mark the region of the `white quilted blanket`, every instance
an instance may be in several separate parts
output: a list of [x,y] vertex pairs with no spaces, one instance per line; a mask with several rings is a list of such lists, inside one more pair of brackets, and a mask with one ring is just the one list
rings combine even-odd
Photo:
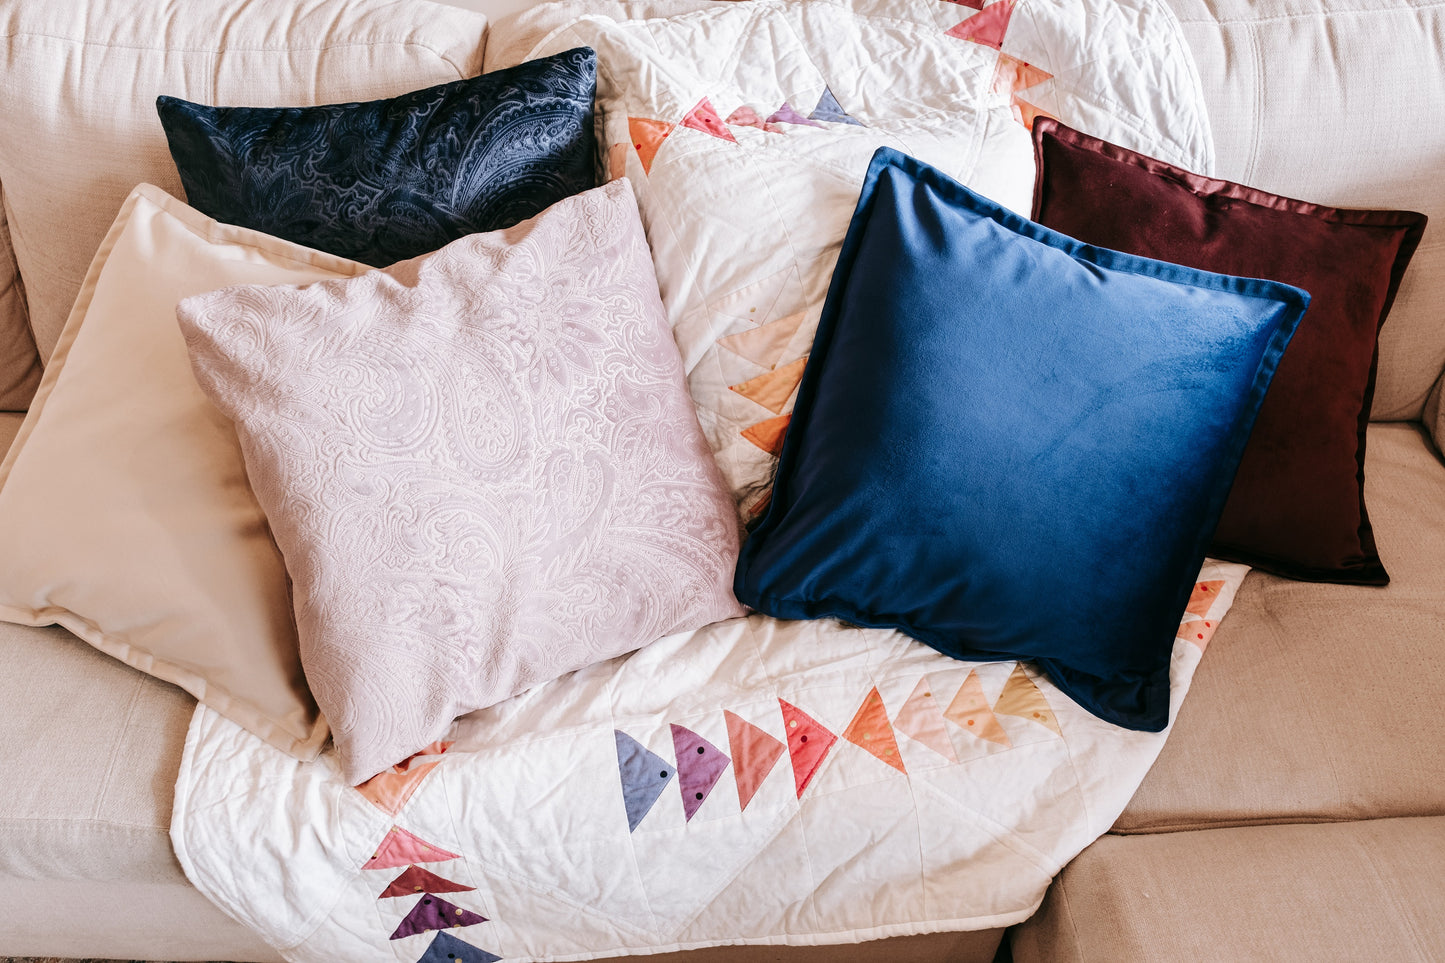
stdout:
[[[742,942],[816,944],[1009,925],[1030,915],[1059,868],[1112,825],[1157,755],[1166,735],[1125,731],[1089,716],[1026,664],[957,662],[892,632],[750,617],[670,638],[459,720],[448,738],[361,787],[346,787],[331,756],[300,764],[201,706],[193,719],[177,787],[172,840],[190,879],[291,960],[567,960]],[[1151,0],[811,0],[754,0],[669,17],[619,20],[630,8],[615,2],[537,37],[534,56],[586,43],[599,51],[599,131],[607,171],[632,177],[701,420],[746,516],[760,506],[837,251],[871,152],[883,143],[911,152],[1026,214],[1034,179],[1027,124],[1040,110],[1097,135],[1208,173],[1212,160],[1199,86],[1172,15]],[[1203,651],[1246,569],[1208,561],[1173,649],[1172,708],[1176,712]]]

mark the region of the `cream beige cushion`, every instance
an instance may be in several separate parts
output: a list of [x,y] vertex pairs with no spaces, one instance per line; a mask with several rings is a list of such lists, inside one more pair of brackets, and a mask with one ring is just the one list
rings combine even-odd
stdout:
[[156,95],[164,93],[208,104],[281,106],[374,99],[479,74],[486,18],[481,14],[418,0],[221,0],[178,4],[116,0],[0,0],[0,184],[4,188],[11,235],[28,299],[32,329],[42,358],[52,351],[91,258],[128,192],[139,182],[154,182],[179,197],[181,189],[154,106]]
[[23,284],[19,276],[4,212],[4,195],[0,191],[0,411],[25,411],[37,387],[41,371],[38,354],[30,331]]
[[0,740],[0,768],[9,776],[0,782],[0,954],[151,959],[272,960],[278,958],[259,939],[223,915],[189,884],[172,852],[168,833],[175,781],[194,701],[180,691],[100,654],[62,629],[24,627],[0,623],[0,705],[5,706],[4,736]]
[[1405,277],[1379,343],[1379,371],[1373,410],[1375,420],[1417,419],[1445,364],[1445,185],[1445,6],[1434,0],[1169,0],[1181,21],[1202,78],[1215,139],[1218,176],[1322,204],[1346,207],[1410,209],[1426,213],[1432,221]]
[[181,298],[231,284],[304,282],[361,273],[366,267],[207,218],[151,186],[132,192],[96,257],[29,414],[0,469],[0,619],[32,625],[59,623],[108,654],[183,688],[274,745],[304,758],[317,753],[327,733],[302,676],[284,565],[249,486],[234,428],[206,399],[195,382],[174,312]]
[[1199,961],[1266,961],[1439,963],[1445,939],[1445,816],[1309,825],[1254,827],[1132,837],[1104,836],[1069,864],[1052,885],[1038,914],[1011,933],[1014,963],[1195,963]]
[[1118,831],[1141,832],[1256,823],[1348,819],[1445,813],[1445,727],[1439,720],[1445,661],[1445,465],[1417,423],[1372,424],[1367,446],[1366,491],[1380,551],[1393,580],[1384,588],[1296,583],[1256,572],[1249,574],[1205,653],[1172,732],[1152,770],[1115,826]]

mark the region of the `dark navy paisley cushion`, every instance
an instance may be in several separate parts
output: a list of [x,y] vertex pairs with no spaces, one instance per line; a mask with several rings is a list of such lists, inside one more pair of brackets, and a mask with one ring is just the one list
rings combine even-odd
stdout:
[[385,265],[433,251],[464,235],[507,227],[538,213],[555,202],[596,186],[592,129],[596,60],[592,49],[582,47],[506,69],[378,101],[297,108],[209,107],[162,95],[156,105],[190,204],[209,216],[372,265]]

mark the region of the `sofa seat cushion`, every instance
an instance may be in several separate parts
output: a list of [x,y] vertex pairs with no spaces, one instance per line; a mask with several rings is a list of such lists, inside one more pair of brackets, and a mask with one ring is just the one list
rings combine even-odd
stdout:
[[97,651],[58,627],[33,628],[0,622],[0,705],[5,707],[4,739],[0,739],[0,770],[9,775],[0,782],[0,878],[105,880],[155,882],[182,875],[170,845],[169,828],[175,781],[194,701],[178,688],[145,675]]
[[1439,721],[1440,680],[1445,669],[1445,463],[1418,423],[1371,424],[1367,449],[1366,490],[1381,555],[1393,578],[1384,588],[1294,582],[1252,571],[1206,652],[1168,742],[1131,803],[1116,823],[1115,832],[1151,832],[1231,825],[1445,814],[1445,727]]
[[1083,852],[1056,879],[1037,914],[1010,934],[1014,963],[1056,963],[1221,960],[1437,960],[1445,939],[1445,878],[1438,870],[1445,858],[1445,817],[1368,820],[1341,824],[1252,827],[1134,837],[1104,836]]

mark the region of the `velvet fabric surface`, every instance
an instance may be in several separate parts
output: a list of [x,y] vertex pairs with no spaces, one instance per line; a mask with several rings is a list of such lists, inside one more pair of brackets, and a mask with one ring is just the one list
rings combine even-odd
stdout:
[[1275,282],[1223,276],[1083,245],[1009,212],[917,160],[885,148],[874,156],[835,271],[783,451],[770,507],[740,555],[734,591],[744,604],[781,618],[831,617],[866,626],[895,628],[956,658],[1032,660],[1084,708],[1122,727],[1156,731],[1168,724],[1168,670],[1174,637],[1238,460],[1275,366],[1308,302],[1307,293]]
[[555,202],[595,186],[593,119],[596,60],[591,48],[581,47],[517,66],[383,100],[297,108],[209,107],[162,95],[156,105],[190,204],[213,217],[378,267],[433,251],[464,235],[505,228],[538,213]]
[[1213,540],[1210,554],[1296,579],[1383,585],[1389,580],[1377,550],[1364,499],[1365,432],[1374,391],[1377,337],[1426,224],[1426,216],[1408,211],[1344,210],[1295,200],[1226,181],[1206,178],[1080,133],[1046,117],[1033,127],[1038,170],[1033,215],[1038,222],[1084,242],[1211,271],[1280,280],[1311,292],[1310,307],[1268,393]]

